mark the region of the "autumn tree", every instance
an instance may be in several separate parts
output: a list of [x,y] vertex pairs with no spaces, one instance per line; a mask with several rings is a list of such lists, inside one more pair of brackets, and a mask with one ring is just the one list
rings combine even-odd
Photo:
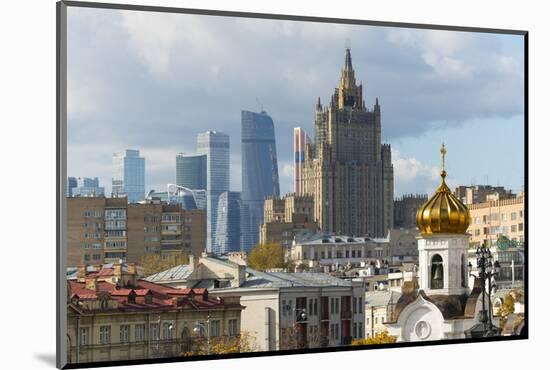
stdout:
[[283,249],[280,244],[272,243],[268,243],[264,244],[258,244],[250,253],[248,257],[248,264],[251,268],[262,271],[269,269],[276,268],[281,268],[285,266],[284,259],[284,254]]
[[146,276],[154,274],[171,268],[183,264],[188,264],[189,260],[188,256],[182,253],[178,254],[170,255],[163,257],[159,254],[149,254],[142,256],[141,260],[141,264],[144,270],[144,273]]
[[357,339],[353,339],[352,341],[352,345],[362,345],[383,344],[394,343],[397,341],[397,337],[389,335],[388,331],[384,329],[384,331],[376,333],[374,336],[366,338]]
[[209,341],[203,336],[194,338],[191,350],[181,353],[182,356],[197,356],[211,354],[221,354],[242,353],[253,352],[257,350],[257,347],[255,343],[255,337],[247,332],[241,332],[241,334],[237,336],[227,336],[211,337]]

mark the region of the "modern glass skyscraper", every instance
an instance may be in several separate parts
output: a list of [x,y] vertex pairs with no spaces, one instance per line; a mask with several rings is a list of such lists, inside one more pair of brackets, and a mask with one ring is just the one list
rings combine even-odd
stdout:
[[78,186],[72,189],[72,197],[89,197],[104,196],[104,188],[99,186],[99,180],[97,177],[93,178],[82,177],[81,179],[79,176],[77,183]]
[[139,150],[126,149],[125,151],[113,154],[113,166],[112,189],[112,197],[119,197],[128,196],[128,203],[134,203],[143,200],[145,195],[145,158],[139,156]]
[[245,209],[241,220],[242,250],[249,251],[259,242],[259,227],[263,220],[263,207],[264,199],[269,196],[280,196],[274,125],[272,118],[264,111],[259,113],[247,111],[242,111],[242,120],[241,124],[242,134],[242,205]]
[[241,246],[240,242],[241,236],[240,218],[241,198],[241,192],[224,192],[218,198],[216,231],[214,240],[213,253],[217,255],[221,255],[230,252],[241,251]]
[[77,187],[78,186],[77,179],[74,177],[68,177],[67,180],[66,196],[68,197],[72,197],[73,195],[73,189]]
[[224,192],[229,191],[230,151],[230,145],[229,136],[225,133],[214,131],[206,131],[208,132],[199,133],[197,139],[197,153],[206,155],[206,179],[207,201],[207,251],[213,251],[213,245],[217,228],[216,223],[218,211],[217,209],[219,196]]
[[179,154],[176,158],[176,185],[191,189],[206,189],[207,185],[207,158],[205,154],[200,155],[196,154],[189,155],[183,154]]

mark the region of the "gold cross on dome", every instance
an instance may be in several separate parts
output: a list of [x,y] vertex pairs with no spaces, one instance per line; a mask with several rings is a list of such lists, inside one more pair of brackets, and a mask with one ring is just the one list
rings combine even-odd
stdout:
[[447,152],[444,144],[442,144],[441,151],[440,149],[442,156],[442,171],[446,170],[445,169],[445,156]]

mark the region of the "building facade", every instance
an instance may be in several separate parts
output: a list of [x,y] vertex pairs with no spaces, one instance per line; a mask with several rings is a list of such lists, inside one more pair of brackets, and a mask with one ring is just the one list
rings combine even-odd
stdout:
[[242,260],[233,260],[231,255],[227,261],[206,255],[198,259],[193,259],[189,264],[175,267],[147,278],[150,282],[176,288],[185,288],[198,285],[207,287],[212,294],[223,297],[230,296],[239,296],[241,304],[245,307],[241,315],[241,331],[250,333],[255,342],[254,347],[261,351],[269,351],[286,349],[317,348],[350,345],[352,338],[364,338],[364,283],[347,281],[322,273],[261,272],[248,268]]
[[72,195],[73,189],[77,187],[78,185],[77,178],[75,177],[68,177],[67,180],[67,188],[66,195],[67,197],[71,197]]
[[207,186],[207,158],[205,154],[200,155],[194,154],[192,155],[180,154],[176,156],[176,185],[182,187],[190,189],[202,189],[206,190]]
[[145,193],[145,158],[141,157],[140,156],[139,150],[126,149],[125,151],[113,154],[112,165],[113,163],[112,192],[112,197],[127,197],[129,203],[135,203],[144,199]]
[[319,98],[315,112],[315,141],[313,145],[307,145],[304,164],[304,193],[314,197],[314,217],[323,232],[360,236],[383,237],[393,225],[393,167],[391,161],[391,147],[387,144],[381,144],[381,109],[377,98],[373,110],[367,109],[363,97],[362,85],[357,85],[349,49],[346,49],[345,64],[341,72],[339,85],[336,89],[328,106],[323,108]]
[[426,202],[428,198],[428,194],[406,194],[401,197],[394,200],[394,228],[404,228],[408,229],[416,227],[416,214],[418,209]]
[[514,198],[471,204],[468,205],[472,219],[468,231],[471,235],[470,242],[475,245],[481,245],[485,243],[488,247],[496,246],[498,239],[503,236],[515,242],[522,244],[524,241],[524,197],[521,193],[518,197]]
[[313,201],[313,197],[306,195],[302,196],[294,194],[288,194],[283,197],[269,197],[264,200],[264,223],[260,225],[260,243],[277,243],[286,248],[290,248],[295,237],[299,234],[305,232],[314,232],[318,231],[318,224],[314,221],[313,210],[314,205]]
[[216,221],[218,212],[217,207],[219,200],[219,196],[224,192],[229,191],[230,177],[230,140],[228,135],[224,133],[215,131],[208,131],[198,134],[197,141],[197,153],[206,155],[207,171],[206,189],[207,191],[207,238],[206,245],[208,251],[212,251],[217,225]]
[[241,250],[248,251],[258,244],[259,238],[259,227],[263,222],[263,207],[264,199],[269,196],[279,196],[279,180],[274,126],[272,118],[264,111],[259,113],[247,111],[242,111],[241,123],[242,179],[242,204],[246,209],[242,216],[241,222],[242,234]]
[[82,363],[100,361],[113,361],[170,357],[180,356],[195,349],[197,345],[205,340],[205,330],[199,330],[199,336],[193,334],[198,323],[210,325],[210,339],[238,337],[240,333],[242,307],[239,302],[239,297],[227,296],[223,298],[210,295],[206,289],[180,289],[170,288],[139,279],[133,265],[114,264],[107,266],[91,266],[79,269],[76,278],[68,281],[67,320],[67,359],[69,363]]
[[470,204],[483,203],[488,201],[503,200],[512,198],[516,198],[516,194],[512,193],[512,191],[508,190],[501,186],[481,185],[474,185],[470,186],[460,186],[456,187],[454,194],[465,204]]
[[294,193],[297,195],[302,195],[304,187],[303,169],[305,158],[306,143],[307,144],[311,145],[311,141],[304,129],[300,127],[296,127],[294,130]]
[[126,198],[110,198],[98,197],[76,198],[67,199],[67,231],[68,235],[67,250],[67,266],[73,266],[123,261],[141,263],[142,257],[151,254],[156,254],[164,258],[179,254],[198,255],[204,250],[206,241],[206,213],[202,210],[186,210],[177,205],[170,205],[159,202],[128,203]]
[[241,204],[242,204],[240,192],[224,192],[219,197],[218,204],[217,227],[215,236],[215,240],[212,252],[217,255],[222,255],[231,252],[236,252],[241,250]]

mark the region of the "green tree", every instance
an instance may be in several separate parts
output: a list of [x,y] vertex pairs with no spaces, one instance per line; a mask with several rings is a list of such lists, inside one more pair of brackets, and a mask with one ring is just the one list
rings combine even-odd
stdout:
[[262,271],[273,268],[280,268],[285,267],[284,258],[284,254],[283,249],[280,244],[270,243],[257,245],[250,253],[248,257],[248,264],[251,268]]
[[188,256],[183,253],[169,256],[163,258],[158,254],[148,254],[141,257],[141,264],[144,270],[144,274],[147,276],[169,269],[178,265],[184,264],[188,264],[189,260]]
[[353,339],[352,341],[352,345],[362,345],[383,344],[394,343],[397,341],[397,337],[389,335],[388,331],[384,329],[384,331],[377,333],[372,337],[357,339]]

